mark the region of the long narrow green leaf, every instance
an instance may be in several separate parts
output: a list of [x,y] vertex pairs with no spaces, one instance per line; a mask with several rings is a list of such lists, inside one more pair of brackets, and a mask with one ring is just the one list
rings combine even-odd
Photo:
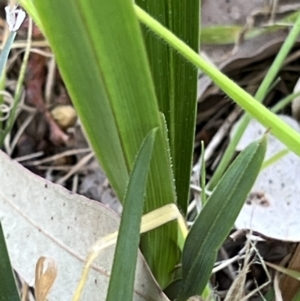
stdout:
[[[258,120],[261,124],[267,128],[269,128],[273,135],[286,145],[290,149],[295,153],[300,156],[300,135],[277,116],[271,112],[264,106],[220,71],[213,65],[204,59],[173,34],[165,28],[158,22],[137,6],[135,6],[136,13],[140,21],[160,36],[172,46],[189,61],[204,72],[231,98],[242,108],[253,117]],[[295,25],[300,30],[300,15]],[[265,82],[264,87],[267,86],[267,82]]]
[[[11,301],[20,301],[20,298],[15,279],[12,267],[11,266],[8,252],[6,246],[5,239],[1,223],[0,221],[0,300]],[[11,32],[8,37],[0,56],[0,77],[1,77],[5,69],[6,64],[11,47],[16,36],[16,32]],[[2,127],[0,127],[0,140],[3,133]],[[1,148],[1,142],[0,145]]]
[[136,159],[129,181],[128,186],[124,200],[124,204],[117,242],[112,271],[108,290],[107,301],[124,300],[132,300],[133,296],[134,281],[138,250],[140,233],[140,227],[146,188],[146,184],[150,163],[152,153],[155,139],[156,129],[154,129],[146,137],[142,144]]
[[17,33],[16,31],[14,32],[10,32],[9,34],[6,42],[0,56],[0,75],[4,71],[8,57],[10,51],[15,38]]
[[[131,0],[53,0],[49,1],[35,0],[34,4],[46,35],[56,57],[59,68],[80,118],[95,152],[110,182],[122,202],[125,194],[125,190],[135,157],[144,138],[151,129],[159,127],[157,135],[147,188],[147,196],[145,204],[145,213],[152,210],[175,201],[175,192],[167,141],[163,135],[158,108],[139,23],[136,18]],[[177,224],[173,222],[143,236],[141,242],[143,246],[144,254],[154,274],[163,287],[170,281],[172,270],[179,260],[179,254],[175,244],[169,244],[177,239]]]
[[13,270],[11,266],[9,257],[6,246],[4,235],[2,228],[1,221],[0,223],[0,300],[7,301],[20,301],[20,298],[18,290],[16,285],[15,278],[13,272]]
[[[145,39],[152,75],[155,85],[156,94],[158,99],[159,108],[165,116],[167,124],[169,141],[176,187],[177,197],[177,202],[183,213],[186,212],[188,202],[189,186],[192,161],[196,109],[197,79],[197,69],[190,64],[172,48],[147,28],[143,26],[143,31]],[[180,1],[176,0],[169,0],[151,1],[137,0],[136,3],[144,9],[153,17],[188,44],[193,50],[198,51],[199,45],[199,0]]]
[[[17,112],[19,105],[20,100],[21,98],[23,81],[24,81],[26,69],[31,49],[32,29],[32,20],[30,20],[29,23],[29,28],[28,33],[27,42],[24,55],[22,64],[20,70],[15,91],[14,100],[12,107],[10,111],[9,117],[6,121],[5,128],[3,131],[0,131],[0,146],[2,145],[6,136],[11,130],[15,122],[15,120],[17,116]],[[14,35],[15,37],[16,32],[11,32],[9,36]],[[2,53],[1,52],[0,61],[1,61]],[[12,42],[11,41],[10,47],[12,46]],[[0,74],[1,72],[1,67],[0,65]],[[6,45],[4,48],[5,49]]]
[[202,139],[201,144],[201,156],[200,160],[201,164],[201,169],[199,182],[201,183],[201,187],[202,191],[201,192],[201,202],[203,206],[206,202],[206,174],[205,157],[205,149],[204,142]]
[[183,252],[182,262],[183,289],[177,301],[183,301],[194,295],[200,295],[208,282],[217,254],[218,249],[226,238],[244,203],[248,193],[253,185],[258,174],[265,155],[266,147],[266,136],[261,141],[252,143],[241,153],[227,170],[205,205],[200,214],[197,218],[187,237]]
[[[1,86],[3,85],[5,73],[5,69],[9,53],[11,49],[13,43],[16,36],[16,32],[10,32],[0,56],[0,70]],[[3,122],[0,122],[0,147],[2,146],[5,135],[5,132]],[[1,97],[0,100],[0,105],[1,105],[3,101],[3,97]],[[0,110],[0,117],[2,117],[2,113]]]
[[[262,103],[268,91],[275,79],[284,61],[294,45],[299,35],[300,31],[300,14],[298,14],[295,24],[285,41],[272,64],[258,89],[255,95],[255,99]],[[232,159],[234,153],[237,145],[246,129],[252,117],[245,113],[241,119],[238,127],[233,138],[230,142],[226,150],[218,167],[210,181],[208,188],[212,190],[216,185],[227,167]],[[253,117],[257,118],[258,114],[263,119],[265,115],[262,111],[261,115],[258,111]],[[282,135],[283,139],[285,135],[294,135],[290,130],[288,134]],[[276,120],[271,120],[273,123],[273,130],[274,128],[274,122],[276,125]],[[299,149],[299,145],[295,147]],[[290,150],[292,148],[289,146]]]

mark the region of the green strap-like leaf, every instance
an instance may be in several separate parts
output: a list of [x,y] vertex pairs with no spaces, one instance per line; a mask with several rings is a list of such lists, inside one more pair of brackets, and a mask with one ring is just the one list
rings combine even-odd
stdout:
[[147,136],[143,142],[136,159],[129,181],[124,203],[121,221],[114,259],[111,277],[108,290],[107,301],[124,300],[133,300],[133,295],[134,281],[140,233],[140,225],[143,212],[143,208],[148,172],[155,139],[156,129],[153,129]]
[[[159,23],[137,6],[135,6],[136,13],[141,22],[150,28],[176,49],[188,60],[204,72],[231,98],[248,113],[262,124],[265,128],[270,128],[270,132],[296,154],[300,155],[300,135],[277,116],[269,111],[267,108],[257,101],[249,94],[241,88],[215,67],[204,59]],[[290,34],[291,38],[286,41],[288,45],[293,39],[299,35],[300,23],[300,14]],[[261,86],[260,91],[266,92],[265,87],[269,88],[270,81],[271,77],[269,77]],[[282,53],[278,58],[280,62],[288,50],[286,47]],[[262,93],[258,93],[261,97]],[[272,71],[272,75],[274,75],[273,70]],[[261,99],[260,96],[256,98]]]
[[6,64],[8,57],[10,51],[15,38],[17,33],[16,31],[14,32],[10,32],[10,33],[4,46],[3,50],[1,51],[0,60],[0,76],[2,73],[5,69]]
[[[0,75],[1,81],[2,83],[4,81],[5,69],[8,57],[9,54],[13,43],[16,36],[16,32],[10,32],[10,33],[4,46],[3,50],[1,51],[0,58]],[[2,146],[6,133],[5,128],[3,122],[1,122],[0,125],[0,147]],[[3,97],[0,97],[0,103],[1,105],[3,101]],[[0,117],[2,117],[2,111],[0,111]],[[1,86],[3,86],[3,85],[1,82]]]
[[190,231],[186,240],[183,252],[182,265],[183,288],[178,300],[183,301],[194,295],[200,295],[208,282],[217,254],[218,250],[230,231],[233,225],[260,170],[264,158],[266,147],[266,136],[261,141],[251,143],[236,159],[227,170],[205,205]]
[[[144,138],[152,128],[159,128],[157,134],[147,187],[147,197],[145,203],[145,213],[175,201],[175,192],[168,149],[168,144],[162,132],[159,112],[152,80],[139,24],[135,15],[132,0],[53,0],[49,1],[41,0],[35,0],[34,4],[46,35],[54,53],[62,75],[75,107],[84,126],[92,146],[110,182],[122,202],[126,191],[125,190],[135,157]],[[144,254],[155,276],[161,285],[165,286],[170,280],[172,270],[179,260],[179,254],[175,244],[169,243],[177,240],[177,230],[176,223],[172,222],[142,236],[142,243]]]
[[0,300],[7,301],[20,301],[20,298],[18,290],[16,285],[15,278],[13,272],[13,270],[11,266],[9,257],[6,246],[4,235],[1,224],[1,221],[0,223]]
[[[197,70],[186,60],[160,38],[146,27],[142,27],[145,39],[150,66],[158,100],[159,108],[165,116],[167,124],[169,141],[176,187],[177,197],[177,202],[183,213],[185,213],[187,209],[194,140],[194,134],[197,97]],[[137,0],[136,3],[167,28],[196,51],[198,51],[199,45],[199,0],[180,1],[176,0],[161,0],[157,1],[149,0]]]
[[[4,235],[2,228],[1,221],[0,223],[0,300],[11,301],[19,301],[20,297],[17,289],[12,267],[11,266],[6,246]],[[4,71],[9,53],[17,32],[11,32],[9,35],[5,45],[1,53],[0,58],[0,78]],[[1,148],[1,143],[4,138],[4,131],[2,131],[2,127],[0,125],[0,146]]]

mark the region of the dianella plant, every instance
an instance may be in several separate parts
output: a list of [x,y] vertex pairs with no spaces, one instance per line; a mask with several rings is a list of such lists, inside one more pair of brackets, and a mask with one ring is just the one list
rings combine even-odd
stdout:
[[[300,155],[300,136],[260,103],[273,80],[278,68],[264,85],[256,100],[198,55],[200,27],[199,20],[201,4],[199,0],[180,1],[175,0],[70,0],[21,0],[20,3],[44,33],[56,58],[59,69],[94,151],[113,188],[123,205],[123,210],[110,283],[106,300],[132,300],[136,258],[139,247],[160,287],[164,289],[169,288],[170,297],[183,301],[194,295],[212,296],[212,290],[208,283],[218,250],[229,233],[238,214],[260,170],[266,148],[266,136],[252,143],[228,166],[234,152],[227,154],[227,159],[211,187],[213,191],[189,232],[179,220],[185,219],[189,200],[189,188],[192,162],[197,98],[197,76],[200,69],[213,79],[220,88],[249,114],[258,120],[293,151]],[[141,216],[169,204],[176,206],[182,216],[140,236]]]

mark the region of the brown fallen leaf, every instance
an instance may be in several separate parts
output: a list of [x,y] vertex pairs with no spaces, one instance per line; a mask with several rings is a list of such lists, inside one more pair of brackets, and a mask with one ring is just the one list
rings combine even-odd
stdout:
[[55,260],[51,258],[42,256],[38,259],[36,266],[35,275],[35,296],[37,301],[45,301],[46,298],[56,278],[57,274],[57,266]]

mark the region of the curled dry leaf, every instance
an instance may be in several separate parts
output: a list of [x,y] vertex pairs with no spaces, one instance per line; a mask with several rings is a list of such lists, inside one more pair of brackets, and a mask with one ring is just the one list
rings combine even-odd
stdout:
[[[41,256],[50,257],[54,259],[58,267],[57,277],[47,298],[48,301],[62,301],[71,300],[82,273],[85,257],[93,244],[98,239],[118,230],[119,216],[106,207],[97,202],[88,199],[84,197],[70,192],[58,185],[53,184],[31,173],[0,151],[0,215],[11,260],[14,268],[29,284],[33,285],[35,270],[35,264]],[[114,247],[109,247],[103,251],[93,264],[83,293],[82,300],[96,300],[105,300],[110,274],[114,252]],[[167,300],[154,280],[141,254],[139,254],[137,265],[134,300],[144,301],[149,300]]]
[[[279,160],[261,171],[252,189],[250,194],[237,219],[235,225],[239,229],[250,229],[262,234],[267,237],[285,241],[292,241],[296,242],[300,241],[300,231],[299,233],[300,221],[299,217],[300,211],[300,186],[297,184],[300,177],[300,158],[291,152],[289,152]],[[258,139],[265,133],[266,129],[253,119],[247,129],[243,137],[237,147],[238,152],[243,149],[251,142]],[[268,134],[268,145],[265,160],[269,159],[276,154],[286,149],[284,145],[273,136]],[[287,116],[280,116],[282,119],[296,130],[300,131],[299,123]]]
[[35,296],[37,301],[42,301],[46,300],[46,297],[50,290],[56,278],[57,274],[57,269],[56,262],[51,258],[42,256],[38,260],[36,265],[35,278]]

